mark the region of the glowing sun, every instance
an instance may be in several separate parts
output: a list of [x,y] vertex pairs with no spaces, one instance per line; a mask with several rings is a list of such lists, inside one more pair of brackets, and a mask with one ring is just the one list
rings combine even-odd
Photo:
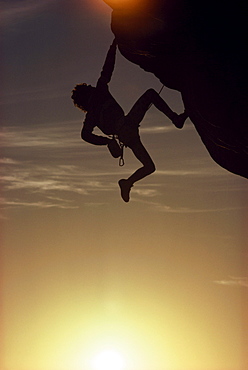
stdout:
[[93,370],[124,370],[125,364],[124,358],[122,356],[119,352],[112,350],[105,350],[99,353],[93,358],[92,363]]

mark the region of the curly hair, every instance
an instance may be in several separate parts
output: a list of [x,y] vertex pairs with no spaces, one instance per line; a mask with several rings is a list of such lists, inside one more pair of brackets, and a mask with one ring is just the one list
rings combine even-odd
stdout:
[[92,91],[89,91],[93,88],[85,83],[81,83],[83,84],[77,84],[72,91],[72,93],[71,97],[73,101],[75,106],[81,110],[85,112],[89,111],[88,110],[88,105],[90,97],[92,93]]

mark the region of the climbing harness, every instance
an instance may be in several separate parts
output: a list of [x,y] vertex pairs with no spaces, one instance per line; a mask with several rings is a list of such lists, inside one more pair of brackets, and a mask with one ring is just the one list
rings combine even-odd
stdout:
[[109,135],[109,136],[111,140],[108,144],[107,146],[111,155],[115,158],[119,158],[119,166],[124,166],[124,143],[122,143],[118,137],[118,135],[112,134],[114,135]]

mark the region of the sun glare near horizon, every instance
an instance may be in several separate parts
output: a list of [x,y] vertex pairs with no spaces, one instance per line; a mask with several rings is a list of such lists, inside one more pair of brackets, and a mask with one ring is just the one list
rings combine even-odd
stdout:
[[124,370],[125,368],[125,362],[124,358],[120,352],[110,349],[106,350],[104,350],[100,352],[94,356],[91,363],[92,367],[92,370]]

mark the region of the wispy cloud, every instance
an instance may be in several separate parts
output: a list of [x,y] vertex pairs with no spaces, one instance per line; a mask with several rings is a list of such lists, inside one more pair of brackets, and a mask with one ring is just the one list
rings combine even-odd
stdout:
[[[175,126],[171,123],[170,123],[166,125],[165,124],[159,125],[156,126],[152,125],[148,127],[140,127],[140,132],[143,134],[151,134],[149,133],[156,134],[160,134],[172,132],[176,130]],[[193,126],[194,125],[185,124],[184,128],[182,129],[185,131],[189,131],[194,129]]]
[[3,157],[5,158],[0,158],[0,164],[11,165],[19,164],[18,163],[18,161],[12,160],[14,159]]
[[36,86],[21,88],[11,92],[1,91],[1,98],[0,105],[5,105],[9,104],[13,105],[13,100],[16,104],[26,102],[35,101],[50,100],[52,99],[64,97],[69,95],[67,88],[61,84],[56,86],[47,84],[43,84],[45,85],[40,85]]
[[2,147],[12,148],[23,147],[28,147],[32,148],[43,147],[44,149],[47,147],[73,147],[77,146],[82,148],[82,142],[81,144],[79,133],[75,136],[71,135],[73,125],[77,124],[80,128],[80,123],[76,121],[67,122],[60,123],[52,123],[49,125],[49,129],[45,126],[40,125],[35,127],[8,127],[3,128],[0,134],[0,138]]
[[54,166],[49,164],[40,166],[29,164],[29,166],[25,167],[25,163],[20,162],[13,172],[6,172],[1,176],[1,180],[4,184],[5,190],[18,190],[25,189],[34,192],[59,191],[76,193],[79,194],[87,194],[87,191],[86,187],[101,187],[99,182],[89,180],[84,182],[83,187],[81,184],[81,179],[82,175],[77,166],[61,165]]
[[45,208],[54,208],[69,209],[73,209],[78,208],[78,206],[74,206],[67,204],[66,205],[64,200],[63,199],[63,203],[47,202],[41,201],[33,202],[17,201],[19,200],[13,201],[7,201],[7,200],[1,202],[3,206],[7,206],[16,208],[17,207],[26,207]]
[[215,173],[212,168],[206,168],[185,169],[173,170],[160,170],[156,171],[156,175],[167,176],[178,176],[182,177],[191,176],[207,176],[212,175],[210,176],[216,175],[220,176],[220,172],[218,171]]
[[[5,196],[0,199],[3,208],[29,207],[48,208],[56,207],[65,209],[78,207],[77,202],[80,199],[90,199],[91,194],[110,192],[118,186],[108,178],[114,173],[108,172],[97,173],[85,170],[84,172],[82,167],[75,165],[52,163],[45,162],[41,164],[31,160],[25,161],[15,161],[7,157],[1,159],[2,165],[2,174],[0,178],[2,185],[2,193]],[[109,180],[106,182],[106,175]]]
[[229,277],[229,279],[227,280],[221,280],[215,281],[213,282],[220,285],[231,286],[241,286],[248,287],[248,277]]
[[[207,208],[207,207],[203,208],[183,207],[177,207],[164,204],[160,202],[153,202],[143,198],[144,199],[136,198],[132,197],[132,200],[141,203],[145,204],[156,211],[165,213],[186,214],[196,214],[211,213],[215,213],[231,211],[237,211],[241,210],[241,207],[219,207],[213,208],[211,207]],[[146,194],[145,190],[142,195],[147,195],[147,198],[149,197],[149,193],[147,194]],[[150,193],[151,194],[155,195],[159,194],[154,192],[155,193]],[[139,194],[139,190],[135,193]]]
[[0,3],[1,8],[0,19],[1,22],[5,22],[5,24],[10,24],[15,21],[29,17],[36,13],[40,12],[43,9],[49,4],[55,1],[53,0],[44,0],[40,1],[34,0],[9,0],[5,1],[1,0]]
[[156,209],[162,212],[172,213],[189,214],[211,213],[215,213],[231,211],[236,211],[242,209],[239,207],[226,207],[220,208],[222,207],[210,208],[196,208],[182,207],[174,208],[169,206],[163,205],[157,205]]
[[140,188],[142,189],[134,189],[132,190],[132,194],[136,194],[144,197],[151,198],[156,196],[160,194],[159,190],[153,189],[148,188],[144,189]]

